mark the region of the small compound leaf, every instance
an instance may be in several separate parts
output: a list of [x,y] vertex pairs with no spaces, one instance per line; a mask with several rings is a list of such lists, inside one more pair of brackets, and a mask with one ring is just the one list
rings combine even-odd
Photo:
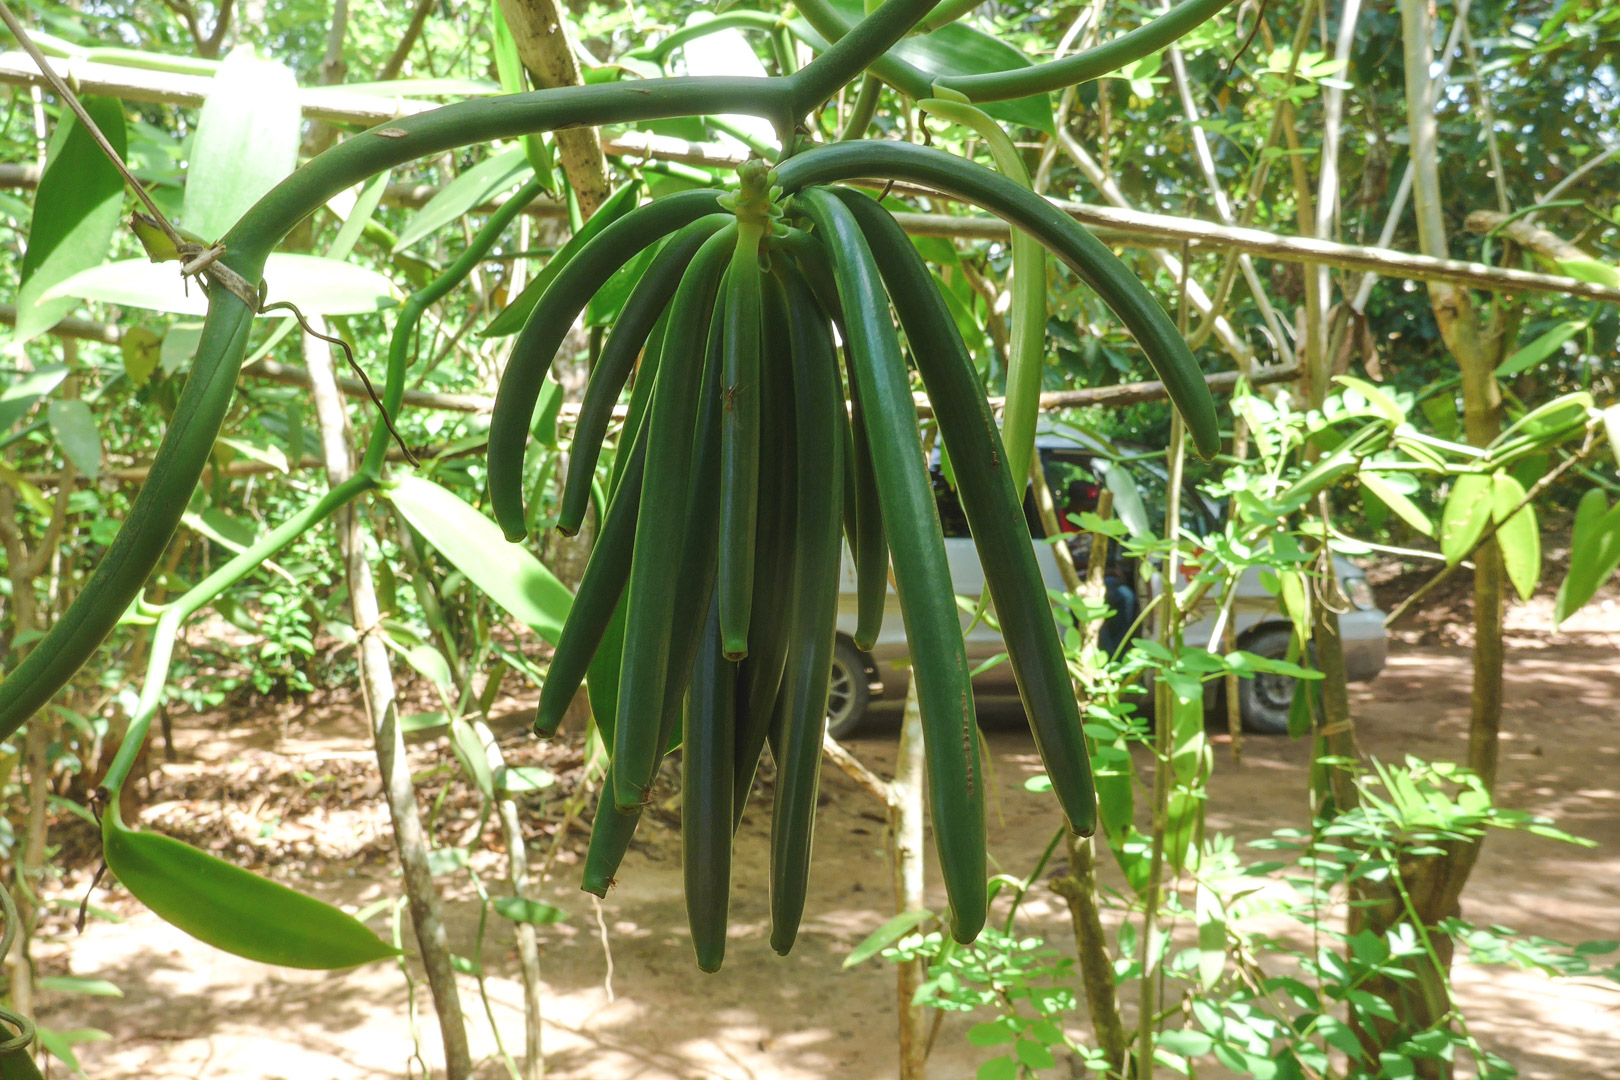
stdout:
[[159,365],[162,351],[162,339],[156,332],[145,326],[136,326],[125,331],[119,343],[126,375],[137,388],[144,386]]
[[34,371],[14,378],[4,390],[0,390],[0,433],[6,432],[31,409],[35,402],[55,389],[69,373],[69,368],[62,364],[39,365]]
[[934,913],[924,908],[900,913],[889,920],[857,945],[841,966],[847,969],[861,963],[897,942],[922,923],[936,917]]
[[91,409],[80,399],[53,400],[48,404],[47,415],[50,429],[66,458],[84,475],[93,480],[99,475],[102,456],[101,440]]
[[[52,512],[51,505],[37,486],[31,483],[18,471],[0,460],[0,482],[12,488],[27,505],[43,517],[49,518]],[[14,638],[13,645],[19,644],[18,640]]]
[[1037,1041],[1026,1039],[1020,1039],[1015,1046],[1015,1052],[1019,1062],[1030,1069],[1035,1070],[1052,1069],[1055,1064],[1055,1059],[1048,1047]]
[[1173,1029],[1159,1033],[1157,1040],[1158,1044],[1177,1054],[1188,1057],[1194,1057],[1209,1053],[1213,1049],[1214,1040],[1206,1033],[1185,1029]]
[[138,899],[160,917],[203,942],[242,957],[264,963],[308,969],[337,970],[395,956],[397,952],[357,920],[337,908],[215,858],[168,836],[127,829],[119,819],[115,805],[103,815],[103,851],[109,870]]
[[1012,1024],[1011,1018],[1004,1016],[991,1021],[976,1024],[967,1031],[967,1040],[971,1045],[982,1048],[997,1045],[1003,1045],[1014,1041],[1017,1037],[1017,1033]]
[[980,1065],[975,1074],[975,1080],[1017,1080],[1019,1073],[1019,1065],[1015,1059],[1006,1057],[998,1057],[989,1060]]

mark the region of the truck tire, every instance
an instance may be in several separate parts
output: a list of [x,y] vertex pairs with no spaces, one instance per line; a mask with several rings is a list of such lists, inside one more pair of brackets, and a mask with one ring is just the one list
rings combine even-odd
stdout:
[[853,645],[841,637],[835,641],[832,661],[827,720],[827,731],[834,739],[842,739],[856,733],[864,720],[870,696],[866,661]]
[[[1289,676],[1260,673],[1254,677],[1238,679],[1238,694],[1242,727],[1247,732],[1258,734],[1288,734],[1289,716],[1297,680]],[[1265,658],[1281,660],[1286,658],[1292,636],[1292,628],[1285,624],[1273,624],[1262,628],[1240,645],[1243,650]]]

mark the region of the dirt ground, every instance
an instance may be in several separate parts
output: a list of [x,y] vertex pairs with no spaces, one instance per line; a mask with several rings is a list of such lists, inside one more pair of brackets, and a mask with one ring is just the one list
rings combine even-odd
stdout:
[[[722,974],[705,976],[693,964],[682,905],[678,834],[669,815],[649,814],[614,889],[598,909],[577,887],[579,832],[563,845],[542,896],[570,912],[569,921],[543,930],[547,1067],[557,1078],[883,1078],[895,1076],[894,972],[880,961],[843,971],[843,957],[893,912],[880,806],[830,766],[825,772],[808,913],[793,955],[780,959],[769,950],[765,883],[768,819],[758,801],[738,839],[729,954]],[[263,967],[211,950],[154,918],[119,890],[102,888],[92,902],[123,914],[43,949],[46,969],[111,980],[124,991],[123,999],[48,996],[40,1019],[51,1028],[103,1028],[113,1039],[79,1048],[87,1073],[94,1078],[340,1080],[407,1076],[411,1046],[407,982],[393,964],[330,975]],[[1504,804],[1546,814],[1600,846],[1588,850],[1520,834],[1491,835],[1465,897],[1467,917],[1569,941],[1620,937],[1620,694],[1619,635],[1595,632],[1553,639],[1531,626],[1510,654],[1500,791]],[[142,823],[188,839],[352,910],[398,891],[363,733],[352,706],[339,702],[299,716],[180,720],[180,763],[161,766],[143,799]],[[1461,965],[1456,982],[1475,1034],[1532,1078],[1620,1078],[1620,994],[1611,986]],[[1465,753],[1468,657],[1455,646],[1396,644],[1384,675],[1353,693],[1359,739],[1371,756],[1459,760]],[[1221,742],[1208,807],[1209,828],[1250,840],[1304,819],[1307,746],[1284,738],[1249,738],[1242,766]],[[1000,798],[989,827],[992,854],[1010,872],[1026,873],[1058,823],[1050,797],[1028,794],[1021,784],[1040,764],[1017,713],[986,718]],[[496,924],[485,952],[491,1010],[509,1046],[521,1051],[521,996],[509,932]],[[931,1076],[968,1078],[988,1052],[971,1048],[962,1035],[976,1017],[947,1015],[930,1062]],[[1042,887],[1025,904],[1022,924],[1067,952],[1074,945],[1062,901]],[[483,1077],[504,1076],[472,977],[460,987]],[[880,772],[892,764],[898,717],[882,711],[850,748]],[[568,785],[578,754],[566,747],[542,750],[518,732],[505,741],[517,762],[546,762]],[[455,885],[447,909],[455,952],[472,953],[477,915],[466,888]],[[473,820],[454,783],[436,824],[441,843],[458,842]],[[543,851],[563,809],[556,795],[533,806],[531,844]],[[441,743],[412,751],[418,772],[450,760]],[[85,878],[64,880],[62,896],[77,905]],[[426,1060],[437,1062],[430,1018],[422,1027]],[[448,780],[424,778],[424,807]],[[416,1007],[428,1008],[417,971]]]

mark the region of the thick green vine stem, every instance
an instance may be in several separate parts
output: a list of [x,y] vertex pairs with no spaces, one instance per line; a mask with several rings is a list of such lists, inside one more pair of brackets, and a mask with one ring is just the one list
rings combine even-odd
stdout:
[[1185,0],[1153,21],[1102,45],[1062,59],[1005,72],[976,75],[947,76],[936,81],[938,86],[958,91],[975,103],[991,102],[1050,92],[1096,79],[1167,47],[1230,5],[1235,0]]
[[[546,189],[540,178],[532,178],[491,214],[460,255],[436,277],[411,295],[402,306],[391,337],[385,386],[382,397],[382,408],[390,416],[397,415],[403,398],[413,339],[423,314],[464,280],[486,255],[513,219]],[[379,424],[370,439],[360,471],[375,478],[380,476],[388,444],[388,432]]]
[[902,180],[926,186],[978,205],[1037,237],[1099,295],[1137,339],[1186,422],[1200,455],[1208,459],[1220,449],[1220,434],[1214,403],[1196,362],[1175,325],[1153,297],[1109,249],[1066,214],[1035,193],[986,168],[938,150],[900,142],[835,143],[798,154],[776,167],[777,181],[790,195],[811,186],[862,177]]
[[[257,287],[269,252],[294,227],[340,191],[412,160],[472,144],[572,126],[598,126],[708,113],[740,113],[765,117],[779,129],[787,146],[799,119],[901,38],[932,6],[931,0],[890,0],[815,61],[791,77],[770,79],[707,77],[566,87],[460,103],[387,123],[335,145],[273,188],[224,236],[221,263]],[[228,289],[214,289],[197,353],[173,419],[126,521],[79,596],[40,643],[0,686],[0,739],[10,736],[57,693],[90,657],[134,601],[172,537],[209,456],[229,406],[255,313]]]
[[175,636],[189,618],[278,553],[283,548],[336,511],[376,486],[375,478],[359,472],[283,522],[221,566],[203,580],[162,608],[153,633],[153,642],[138,703],[120,748],[101,784],[115,795],[133,766],[165,690]]
[[[1051,92],[1098,78],[1164,48],[1230,5],[1235,0],[1186,0],[1149,23],[1107,43],[1063,59],[1005,71],[934,78],[894,55],[883,55],[867,65],[871,72],[913,100],[931,96],[935,86],[956,91],[974,103],[994,102]],[[796,0],[796,7],[816,31],[830,41],[840,44],[846,35],[855,32],[826,0]],[[940,24],[929,15],[921,24],[926,27]]]
[[688,25],[675,30],[654,43],[629,51],[628,57],[661,65],[673,51],[694,40],[731,29],[752,30],[773,33],[785,27],[787,22],[781,17],[764,12],[750,11],[729,11],[704,21]]

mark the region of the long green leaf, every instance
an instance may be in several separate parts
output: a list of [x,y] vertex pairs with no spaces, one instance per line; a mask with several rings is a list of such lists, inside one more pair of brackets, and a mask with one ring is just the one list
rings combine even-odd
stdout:
[[1587,327],[1587,321],[1565,321],[1557,325],[1514,352],[1495,369],[1496,377],[1508,377],[1538,365],[1548,358],[1576,334]]
[[1434,536],[1434,524],[1409,498],[1380,474],[1364,468],[1360,474],[1360,479],[1366,488],[1414,529],[1426,536]]
[[1489,522],[1491,515],[1491,477],[1481,474],[1463,474],[1456,478],[1442,514],[1440,542],[1442,552],[1448,563],[1456,563],[1468,554]]
[[[264,274],[269,302],[292,301],[306,315],[343,315],[371,313],[397,304],[400,295],[387,277],[371,269],[336,260],[297,254],[276,253],[269,256]],[[74,275],[48,291],[47,297],[64,296],[186,315],[206,315],[208,301],[199,288],[181,278],[175,263],[155,264],[143,258],[105,263]],[[266,317],[292,318],[283,308],[268,312]]]
[[401,232],[393,250],[397,253],[404,250],[502,192],[508,190],[524,180],[531,171],[523,146],[511,147],[467,169],[433,196],[411,219]]
[[555,644],[572,600],[571,592],[525,548],[507,542],[496,524],[446,489],[423,477],[405,476],[385,492],[389,499],[407,520],[428,542],[501,608],[547,640]]
[[[505,19],[500,4],[491,7],[493,50],[501,91],[509,94],[526,92],[529,88],[526,73],[514,38]],[[549,149],[541,133],[523,135],[520,140],[526,158],[543,187],[549,193],[555,195],[556,189],[553,164]]]
[[240,45],[228,55],[216,74],[201,110],[190,153],[182,212],[183,226],[210,241],[221,237],[246,211],[296,166],[301,130],[301,115],[296,78],[291,70],[277,61],[258,59],[251,45]]
[[1555,601],[1555,624],[1560,624],[1586,604],[1620,563],[1620,502],[1610,508],[1601,489],[1593,488],[1586,492],[1577,507],[1572,533],[1570,566]]
[[213,947],[264,963],[311,969],[342,969],[397,955],[396,951],[348,913],[220,860],[182,842],[159,834],[127,829],[113,809],[103,814],[104,854],[108,868],[133,895],[164,920]]
[[376,210],[392,173],[385,171],[380,173],[364,186],[351,207],[326,254],[329,259],[343,260],[348,258]]
[[[81,271],[96,266],[105,256],[121,217],[123,181],[84,127],[67,114],[51,144],[34,204],[27,249],[21,262],[13,345],[21,345],[54,325],[76,305],[72,297],[43,298],[53,286]],[[86,110],[122,158],[126,152],[124,107],[116,98],[85,98]]]
[[93,480],[98,476],[102,457],[101,439],[91,409],[82,400],[51,400],[47,410],[48,423],[52,433],[67,459],[84,475]]
[[523,897],[510,896],[496,898],[493,903],[493,907],[500,916],[514,922],[524,922],[539,926],[554,924],[568,918],[567,912],[552,905]]
[[1541,549],[1538,519],[1533,506],[1526,505],[1515,513],[1514,509],[1525,499],[1526,491],[1517,479],[1505,472],[1492,475],[1492,515],[1498,526],[1495,536],[1501,551],[1506,573],[1522,600],[1530,599],[1539,580],[1541,569]]

